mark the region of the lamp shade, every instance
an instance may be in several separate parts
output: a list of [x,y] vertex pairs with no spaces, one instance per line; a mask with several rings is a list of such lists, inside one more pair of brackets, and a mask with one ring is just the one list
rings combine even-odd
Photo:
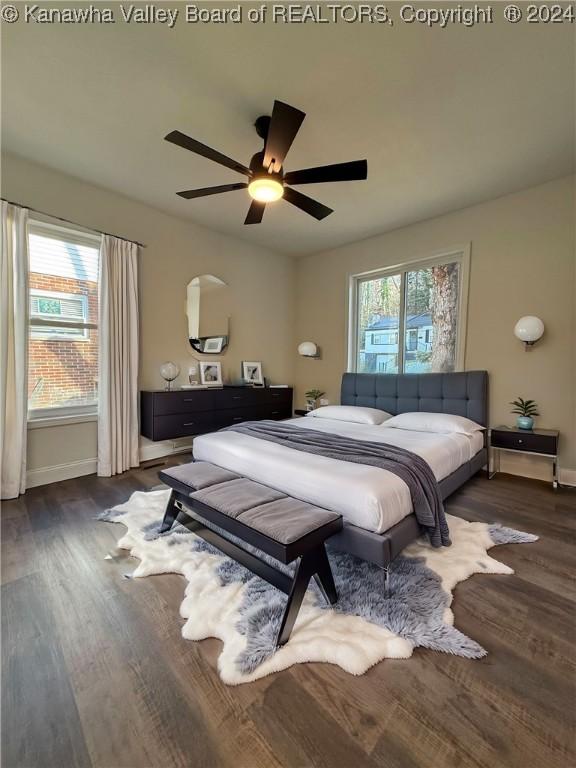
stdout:
[[316,357],[318,353],[318,349],[316,344],[310,341],[306,341],[301,343],[298,347],[298,352],[301,356],[310,357]]
[[532,344],[541,338],[544,332],[544,323],[540,318],[533,316],[523,316],[516,324],[514,330],[515,336],[526,344]]

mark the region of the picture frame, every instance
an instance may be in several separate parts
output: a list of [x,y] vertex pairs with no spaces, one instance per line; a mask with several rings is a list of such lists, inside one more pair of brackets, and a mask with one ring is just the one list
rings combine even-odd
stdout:
[[224,337],[220,336],[215,337],[209,337],[204,340],[203,353],[208,354],[217,354],[221,352],[223,347]]
[[245,382],[254,386],[264,386],[264,380],[262,370],[262,362],[242,361],[242,377]]
[[202,385],[210,387],[223,387],[222,378],[222,374],[221,363],[217,361],[202,361],[199,363],[200,369],[200,380]]

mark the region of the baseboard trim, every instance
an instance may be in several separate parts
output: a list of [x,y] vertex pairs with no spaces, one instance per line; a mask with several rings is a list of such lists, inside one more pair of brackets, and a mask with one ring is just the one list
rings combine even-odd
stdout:
[[576,469],[564,469],[560,468],[559,473],[559,481],[561,485],[576,486]]
[[[541,480],[545,482],[551,482],[552,475],[546,476],[539,472],[530,472],[529,469],[525,468],[520,471],[514,466],[507,465],[500,470],[504,473],[524,478]],[[559,484],[565,486],[576,486],[576,470],[559,468],[558,477]]]
[[[26,478],[26,488],[32,488],[97,473],[97,458],[92,458],[28,470]],[[171,442],[160,442],[140,447],[140,463],[175,454],[191,451],[191,443],[187,445],[178,445]]]
[[93,458],[29,470],[27,472],[26,480],[27,488],[31,488],[96,473],[97,469],[97,459]]
[[[34,469],[27,471],[27,478],[26,482],[27,488],[31,488],[97,473],[97,459],[93,458]],[[168,456],[191,451],[191,444],[179,445],[172,442],[159,442],[140,447],[140,463]],[[576,469],[559,468],[559,481],[561,485],[576,487]],[[512,467],[506,467],[503,471],[525,477],[532,477],[536,479],[544,479],[538,475],[533,475],[525,471],[521,473],[517,471]]]

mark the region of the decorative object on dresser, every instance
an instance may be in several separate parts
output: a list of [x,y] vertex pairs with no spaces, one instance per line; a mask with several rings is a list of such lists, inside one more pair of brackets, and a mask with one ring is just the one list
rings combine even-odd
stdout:
[[261,362],[248,362],[242,361],[242,377],[245,382],[253,386],[264,386],[264,382]]
[[540,318],[533,316],[523,316],[516,324],[514,330],[515,336],[523,342],[525,346],[525,351],[528,351],[542,336],[544,332],[544,323]]
[[317,402],[325,393],[318,389],[312,389],[305,392],[305,395],[307,403],[306,407],[306,411],[311,411],[315,409]]
[[214,361],[207,362],[203,360],[200,364],[200,374],[201,384],[213,387],[223,387],[222,378],[221,363]]
[[162,377],[166,382],[166,391],[171,391],[171,384],[178,376],[180,372],[180,369],[178,365],[170,361],[168,361],[163,363],[160,367],[160,372]]
[[525,400],[520,397],[516,400],[511,402],[514,407],[511,413],[518,414],[516,421],[516,424],[519,429],[528,430],[532,430],[534,423],[534,417],[540,415],[537,409],[536,401],[530,400]]
[[559,431],[539,429],[529,430],[505,426],[500,426],[490,429],[490,464],[489,477],[491,478],[500,471],[500,451],[513,451],[519,453],[541,456],[552,460],[553,477],[552,484],[555,490],[558,486],[558,453]]
[[210,432],[244,421],[268,419],[280,420],[290,418],[292,413],[292,388],[256,388],[237,386],[226,386],[220,389],[209,387],[197,390],[141,391],[141,435],[153,441],[168,440]]

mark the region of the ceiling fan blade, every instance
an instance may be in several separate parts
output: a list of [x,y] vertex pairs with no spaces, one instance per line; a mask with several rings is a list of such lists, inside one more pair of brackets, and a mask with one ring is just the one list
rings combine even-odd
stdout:
[[305,113],[289,105],[275,100],[265,145],[263,164],[265,169],[279,172],[286,156],[305,117]]
[[367,178],[367,160],[354,161],[311,168],[286,173],[284,178],[285,182],[292,185],[330,182],[336,182],[356,180],[363,180]]
[[175,130],[164,136],[165,140],[182,147],[240,173],[249,176],[250,172],[248,168],[219,152],[184,134],[179,131]]
[[179,196],[186,199],[190,199],[212,195],[247,188],[248,184],[246,183],[239,183],[235,184],[232,184],[216,186],[191,190],[187,190],[180,192],[176,192]]
[[266,205],[266,203],[261,202],[254,200],[249,208],[248,213],[244,222],[245,225],[252,224],[259,224],[262,220],[264,212]]
[[304,211],[318,220],[322,220],[333,212],[332,209],[297,191],[289,187],[284,187],[284,199]]

